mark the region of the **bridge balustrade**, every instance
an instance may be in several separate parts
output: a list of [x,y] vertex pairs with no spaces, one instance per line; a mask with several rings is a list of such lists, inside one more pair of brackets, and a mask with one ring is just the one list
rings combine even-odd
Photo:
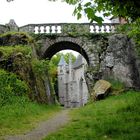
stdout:
[[115,32],[115,29],[118,24],[119,23],[103,23],[102,26],[97,25],[99,24],[93,23],[55,23],[53,24],[31,24],[23,26],[19,28],[19,31],[30,32],[38,34],[44,33],[49,34],[61,34],[74,33],[72,32],[77,33],[110,33]]

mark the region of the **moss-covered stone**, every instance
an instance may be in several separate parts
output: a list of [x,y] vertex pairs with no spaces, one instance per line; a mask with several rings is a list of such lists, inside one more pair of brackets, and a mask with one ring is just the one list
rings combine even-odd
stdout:
[[[41,103],[51,103],[54,101],[53,99],[50,81],[49,82],[49,77],[47,73],[47,69],[46,68],[46,72],[43,76],[43,78],[42,79],[42,75],[37,75],[35,71],[34,70],[32,63],[33,59],[38,59],[36,55],[35,54],[35,43],[33,39],[28,35],[24,33],[7,33],[0,36],[0,68],[4,69],[11,72],[15,73],[21,80],[25,81],[29,88],[30,89],[28,95],[31,100],[37,101]],[[40,63],[42,62],[38,60],[39,64]]]
[[33,39],[25,33],[15,32],[10,32],[0,35],[0,45],[3,46],[8,46],[23,45],[28,45],[28,44],[33,42]]

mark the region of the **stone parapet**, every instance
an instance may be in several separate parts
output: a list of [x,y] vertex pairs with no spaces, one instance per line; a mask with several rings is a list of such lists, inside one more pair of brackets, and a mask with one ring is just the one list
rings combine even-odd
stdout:
[[110,33],[115,31],[115,27],[119,24],[115,23],[103,23],[102,26],[100,26],[96,23],[55,23],[49,24],[49,23],[47,24],[30,24],[20,27],[19,26],[19,31],[31,32],[34,33],[38,34],[39,32],[39,34],[43,33],[52,34],[61,34],[66,35],[64,34],[74,35],[78,33],[79,36],[79,34],[92,33]]

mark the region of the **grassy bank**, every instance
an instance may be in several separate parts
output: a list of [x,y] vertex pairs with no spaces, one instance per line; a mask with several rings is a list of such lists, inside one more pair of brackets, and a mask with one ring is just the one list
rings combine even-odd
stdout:
[[70,122],[67,126],[56,133],[50,135],[46,138],[43,140],[138,140],[140,137],[140,132],[139,134],[140,126],[140,92],[129,91],[125,93],[117,96],[112,96],[106,99],[107,100],[98,101],[92,104],[86,106],[82,108],[72,110],[71,114],[72,116],[72,122]]
[[[41,121],[46,120],[57,112],[60,111],[61,108],[59,106],[51,105],[40,105],[36,103],[28,102],[24,103],[24,104],[15,102],[17,103],[11,105],[7,105],[1,108],[0,109],[0,137],[5,135],[9,135],[22,133],[32,129],[32,128],[36,127],[37,123]],[[16,101],[19,99],[15,99]]]
[[45,120],[52,115],[60,110],[60,107],[53,105],[54,106],[44,105],[38,104],[34,102],[31,102],[28,97],[29,88],[25,81],[20,80],[17,76],[13,73],[8,72],[2,69],[0,69],[0,137],[5,135],[9,135],[21,133],[25,132],[35,127],[39,121]]

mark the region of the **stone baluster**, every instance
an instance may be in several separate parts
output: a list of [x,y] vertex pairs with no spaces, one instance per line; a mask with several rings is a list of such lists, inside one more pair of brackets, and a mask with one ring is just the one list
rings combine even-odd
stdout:
[[106,25],[102,25],[104,26],[104,32],[108,32],[107,31]]
[[115,32],[115,25],[112,25],[112,32]]
[[110,24],[109,26],[109,32],[113,31],[112,30],[112,28]]
[[[73,25],[77,31],[78,32],[82,31],[83,28],[84,30],[84,31],[88,33],[88,32],[95,33],[99,33],[106,32],[104,33],[109,32],[107,33],[115,32],[115,27],[116,29],[117,24],[105,23],[101,26],[99,26],[95,23],[91,24],[78,24],[81,26],[79,26],[76,24],[57,24],[59,25],[55,24],[32,24],[24,26],[19,28],[19,32],[20,31],[32,32],[41,34],[42,33],[54,33],[58,34],[60,33],[67,34],[67,32],[69,32],[73,31],[71,27]],[[81,27],[80,29],[78,28]]]
[[89,26],[90,32],[91,33],[95,32],[92,30],[94,29],[93,25],[91,25]]
[[103,30],[101,30],[102,26],[97,26],[100,28],[98,29],[99,33]]
[[38,33],[41,33],[41,28],[42,27],[38,26]]
[[35,28],[37,27],[35,25],[34,28],[33,32],[35,33],[36,32]]
[[50,24],[49,29],[49,33],[52,33],[52,26]]
[[47,24],[45,28],[46,28],[46,33],[49,33],[49,26]]
[[95,34],[96,30],[96,25],[93,25],[93,31]]
[[62,26],[60,24],[58,27],[57,25],[58,33],[62,33]]
[[43,28],[44,26],[44,30],[43,30],[45,34],[47,30],[46,31],[46,26],[44,24]]
[[54,30],[56,34],[58,31],[57,27],[59,26],[56,25],[54,26],[55,30]]

